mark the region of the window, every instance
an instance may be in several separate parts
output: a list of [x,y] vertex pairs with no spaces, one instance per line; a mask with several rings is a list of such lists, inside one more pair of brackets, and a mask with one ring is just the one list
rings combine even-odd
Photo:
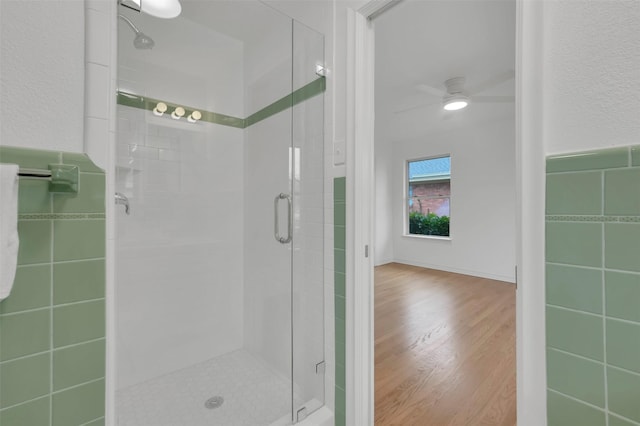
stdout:
[[450,233],[449,227],[450,223],[450,203],[451,189],[450,182],[451,178],[450,155],[440,157],[407,161],[407,197],[408,235],[427,235],[449,237]]

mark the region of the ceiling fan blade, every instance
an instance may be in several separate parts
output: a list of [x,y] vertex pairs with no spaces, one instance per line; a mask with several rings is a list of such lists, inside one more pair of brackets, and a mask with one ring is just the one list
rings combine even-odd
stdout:
[[393,112],[395,114],[399,114],[411,111],[418,109],[424,108],[437,104],[437,102],[428,102],[426,103],[422,103],[415,105],[411,106],[401,107]]
[[482,92],[514,78],[515,76],[515,70],[509,70],[505,72],[497,75],[473,87],[468,88],[467,92],[471,95]]
[[515,96],[475,96],[471,99],[473,103],[511,103],[515,101]]
[[419,84],[417,87],[418,90],[425,93],[440,97],[444,96],[447,92],[442,88],[438,88],[425,84]]

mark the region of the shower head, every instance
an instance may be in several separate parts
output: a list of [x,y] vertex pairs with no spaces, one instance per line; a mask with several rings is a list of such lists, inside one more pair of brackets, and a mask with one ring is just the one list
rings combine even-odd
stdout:
[[147,35],[141,32],[138,32],[135,37],[133,43],[135,48],[140,49],[151,49],[154,47],[155,43],[153,39]]
[[136,49],[152,49],[155,44],[154,40],[149,36],[140,31],[128,18],[121,14],[117,17],[121,19],[135,32],[135,36],[133,44]]

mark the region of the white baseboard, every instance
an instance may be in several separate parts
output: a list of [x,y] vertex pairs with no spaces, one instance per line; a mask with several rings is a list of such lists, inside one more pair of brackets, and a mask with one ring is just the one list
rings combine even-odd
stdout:
[[484,278],[512,283],[515,283],[515,277],[489,273],[480,271],[469,270],[465,269],[446,266],[432,264],[403,259],[395,259],[385,263],[394,262],[414,266],[443,271]]
[[381,266],[390,263],[395,262],[396,261],[392,258],[386,258],[375,262],[374,266]]

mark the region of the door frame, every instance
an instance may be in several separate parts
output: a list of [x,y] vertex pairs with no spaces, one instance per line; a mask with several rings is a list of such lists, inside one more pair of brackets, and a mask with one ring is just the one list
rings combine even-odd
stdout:
[[[541,0],[516,0],[516,8],[516,216],[516,286],[517,417],[519,426],[546,426],[546,394],[544,258],[544,185],[545,179],[542,100],[543,92],[542,68],[543,58],[543,4]],[[375,35],[371,20],[399,0],[371,0],[357,10],[352,8],[347,10],[347,160],[346,165],[347,187],[347,239],[346,252],[348,289],[346,297],[354,302],[347,304],[347,424],[366,426],[374,424],[374,372],[373,257],[375,194],[374,167],[374,51]]]

